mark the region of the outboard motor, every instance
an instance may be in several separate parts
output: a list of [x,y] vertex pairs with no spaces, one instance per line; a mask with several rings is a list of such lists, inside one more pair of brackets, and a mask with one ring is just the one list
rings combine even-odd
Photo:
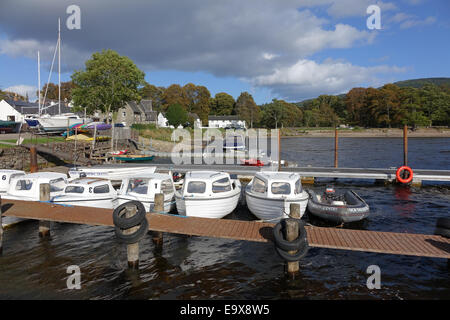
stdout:
[[333,186],[327,186],[327,187],[324,194],[324,198],[328,200],[328,201],[332,201],[335,200],[336,196],[335,190]]

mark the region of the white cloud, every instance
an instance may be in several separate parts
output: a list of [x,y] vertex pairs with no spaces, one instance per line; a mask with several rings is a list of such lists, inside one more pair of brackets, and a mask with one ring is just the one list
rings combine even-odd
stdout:
[[28,96],[30,101],[35,101],[37,98],[36,91],[37,93],[38,88],[34,86],[26,85],[15,85],[4,89],[2,90],[5,91],[16,93],[25,97],[27,94]]
[[[203,71],[219,76],[230,76],[245,77],[266,74],[275,68],[289,65],[302,58],[330,48],[349,48],[355,45],[370,43],[375,34],[343,23],[333,24],[325,18],[319,17],[308,9],[310,5],[300,0],[275,1],[271,0],[237,0],[217,1],[201,0],[177,1],[175,6],[171,1],[155,0],[150,2],[132,1],[125,6],[120,0],[100,1],[81,0],[77,2],[81,9],[81,30],[66,30],[64,16],[62,16],[62,61],[67,71],[84,67],[84,62],[93,52],[108,48],[130,57],[140,67],[148,71],[155,70]],[[42,61],[51,62],[56,38],[57,18],[71,2],[64,0],[58,2],[25,0],[21,1],[3,0],[2,6],[9,10],[0,10],[0,28],[7,30],[0,44],[0,53],[14,56],[21,55],[35,58],[37,50],[41,50]],[[322,1],[329,5],[337,5],[338,1]],[[353,4],[360,2],[352,0]]]
[[401,23],[400,26],[401,29],[407,29],[413,27],[419,26],[423,26],[430,25],[436,22],[436,18],[432,16],[430,16],[425,19],[422,20],[418,19],[409,19]]
[[328,59],[321,64],[311,60],[301,59],[291,66],[277,69],[272,74],[268,75],[258,76],[247,80],[255,86],[270,88],[272,92],[291,101],[298,101],[302,99],[313,97],[322,94],[337,94],[344,93],[353,87],[358,86],[362,86],[363,84],[376,86],[381,84],[378,78],[378,74],[386,74],[397,73],[406,71],[406,69],[393,66],[382,65],[370,67],[357,66],[345,61],[339,61]]

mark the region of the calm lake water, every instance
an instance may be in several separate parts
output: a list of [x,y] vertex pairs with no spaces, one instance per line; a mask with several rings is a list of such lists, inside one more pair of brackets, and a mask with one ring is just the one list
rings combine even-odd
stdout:
[[[157,251],[149,236],[140,242],[141,258],[139,272],[127,270],[125,246],[117,243],[112,228],[54,223],[51,241],[39,240],[37,222],[30,221],[4,231],[4,253],[0,258],[0,299],[237,299],[364,299],[368,298],[399,299],[450,299],[450,278],[446,260],[315,248],[311,248],[300,264],[300,275],[293,281],[284,276],[284,263],[270,244],[165,234],[162,252]],[[345,226],[355,229],[433,234],[437,217],[450,216],[450,189],[448,184],[410,188],[376,185],[371,181],[345,181],[334,183],[339,190],[353,189],[367,201],[371,208],[371,216],[365,221]],[[400,166],[403,160],[401,139],[370,138],[340,138],[339,165],[343,167],[366,167],[370,168]],[[282,158],[296,162],[301,166],[332,166],[334,162],[334,138],[282,138]],[[450,169],[450,138],[417,139],[409,139],[409,164],[412,168],[435,169]],[[81,290],[68,290],[66,286],[67,275],[66,270],[69,265],[78,265],[81,269]],[[369,290],[366,286],[367,277],[366,268],[371,265],[378,265],[381,270],[381,290]],[[242,205],[226,218],[251,220],[256,218]],[[322,180],[312,188],[320,192],[330,181]],[[333,226],[310,218],[306,213],[304,218],[311,224]]]

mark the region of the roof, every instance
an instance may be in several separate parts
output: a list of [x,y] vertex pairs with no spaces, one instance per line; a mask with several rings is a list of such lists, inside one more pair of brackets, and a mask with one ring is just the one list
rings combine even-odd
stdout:
[[195,113],[188,112],[188,117],[189,117],[193,118],[197,120],[198,119],[200,119],[198,115]]
[[153,111],[152,106],[152,100],[146,100],[144,99],[140,101],[140,105],[143,111],[146,112],[151,112]]
[[126,176],[126,179],[147,179],[164,180],[171,179],[171,177],[169,174],[155,173],[145,173],[141,174],[137,173],[135,174]]
[[70,185],[84,185],[95,186],[101,184],[110,183],[110,181],[106,179],[91,177],[85,177],[81,178],[78,178],[73,180],[68,183]]
[[210,180],[220,178],[229,177],[229,174],[225,172],[213,171],[191,171],[186,173],[185,178],[187,180]]
[[132,109],[134,113],[141,113],[143,112],[139,107],[135,101],[130,101],[126,103],[128,104],[127,105]]
[[[5,99],[6,102],[18,112],[25,115],[38,114],[39,112],[39,107],[38,103],[32,103],[25,101],[18,100],[18,101],[8,99],[8,100]],[[45,106],[41,105],[41,108],[42,113],[45,114],[55,115],[59,114],[59,108],[57,103],[52,105],[46,103]],[[71,108],[66,105],[65,103],[61,102],[61,113],[72,113]]]
[[301,177],[299,173],[289,172],[280,172],[262,171],[264,172],[259,172],[255,173],[255,177],[257,177],[265,181],[289,182],[295,182]]
[[19,179],[37,179],[50,180],[62,178],[67,179],[67,175],[62,173],[52,172],[37,172],[35,173],[31,173],[23,175],[25,176],[20,176]]
[[208,116],[208,120],[239,120],[239,119],[238,115],[219,116],[213,115],[212,116]]

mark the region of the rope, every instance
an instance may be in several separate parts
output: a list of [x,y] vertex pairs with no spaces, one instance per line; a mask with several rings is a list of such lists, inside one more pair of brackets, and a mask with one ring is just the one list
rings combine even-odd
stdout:
[[73,207],[73,205],[65,204],[57,203],[50,201],[40,201],[42,200],[38,201],[38,202],[43,203],[47,203],[55,205],[57,205],[65,207]]

